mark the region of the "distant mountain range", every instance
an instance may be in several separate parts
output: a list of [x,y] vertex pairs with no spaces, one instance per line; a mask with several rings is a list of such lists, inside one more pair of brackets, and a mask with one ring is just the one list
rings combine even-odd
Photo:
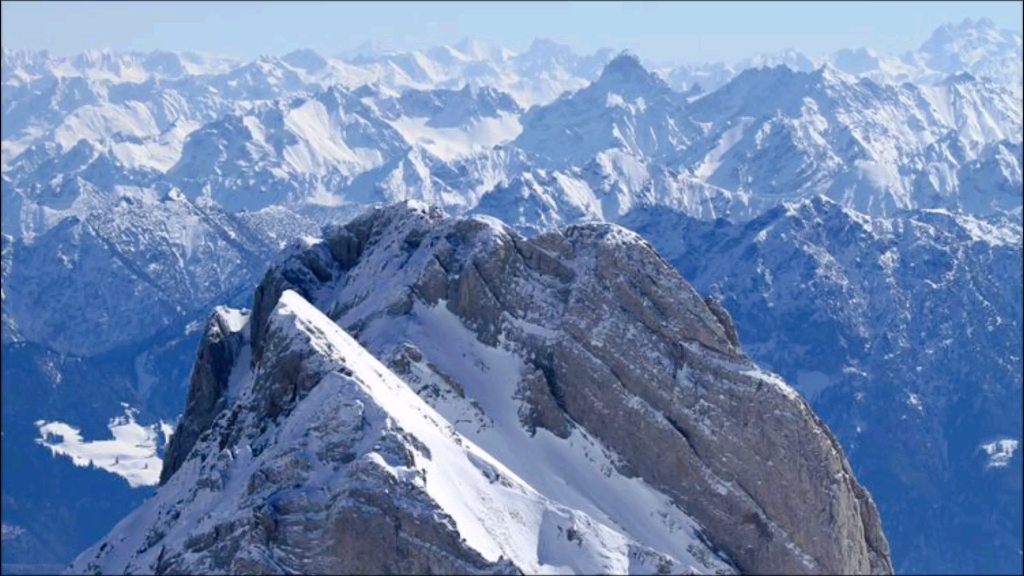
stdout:
[[[214,306],[251,307],[253,289],[283,247],[322,236],[322,225],[344,223],[371,207],[416,200],[460,216],[496,217],[529,239],[580,223],[615,223],[639,232],[704,295],[714,294],[732,315],[747,354],[793,383],[838,437],[858,478],[876,496],[897,572],[1013,571],[1020,561],[1021,364],[1022,89],[1022,38],[983,19],[942,26],[916,51],[895,57],[860,48],[813,59],[794,51],[739,62],[653,68],[631,53],[605,49],[586,56],[544,39],[520,54],[468,40],[451,47],[401,53],[365,47],[334,58],[306,50],[246,62],[189,53],[93,51],[72,57],[3,49],[2,120],[4,572],[69,561],[153,491],[121,480],[158,477],[143,467],[162,454],[189,392],[190,371]],[[107,499],[101,510],[92,497],[100,491]]]

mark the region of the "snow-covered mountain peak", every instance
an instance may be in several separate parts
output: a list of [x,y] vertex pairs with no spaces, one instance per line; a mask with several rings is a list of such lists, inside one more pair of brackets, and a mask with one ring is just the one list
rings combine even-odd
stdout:
[[881,64],[881,58],[879,54],[873,50],[864,47],[860,47],[855,49],[841,49],[835,52],[832,56],[832,61],[837,68],[852,74],[861,74],[877,70]]
[[961,84],[969,84],[977,82],[977,78],[969,72],[965,71],[947,75],[943,80],[943,84],[949,86]]
[[927,52],[947,42],[972,38],[999,39],[1001,35],[994,22],[989,18],[985,17],[975,20],[967,16],[960,23],[950,22],[940,25],[922,45],[921,50]]
[[485,60],[497,54],[494,48],[470,36],[466,36],[454,45],[454,48],[471,59],[475,61]]
[[[655,522],[639,541],[584,498],[573,499],[572,506],[550,498],[452,424],[343,330],[295,291],[283,291],[264,325],[267,347],[250,370],[246,314],[236,311],[231,322],[218,321],[202,344],[190,390],[189,412],[179,426],[169,453],[183,455],[156,496],[114,529],[109,540],[82,554],[72,571],[210,571],[293,570],[338,573],[396,572],[527,573],[730,573],[734,571],[692,532],[699,527],[677,510],[664,509],[665,528]],[[625,481],[619,495],[659,498],[649,487]],[[418,372],[427,365],[410,358],[423,354],[409,345],[405,365]],[[232,542],[226,551],[200,543],[207,530],[215,542]],[[330,519],[317,530],[292,530],[318,517]],[[618,474],[611,471],[604,481],[623,482]],[[632,506],[646,506],[655,503],[638,500]],[[253,513],[265,521],[251,522]],[[656,542],[661,551],[643,543]],[[390,555],[395,546],[404,553]]]
[[550,160],[553,167],[564,167],[567,160],[579,167],[594,159],[601,152],[610,149],[625,149],[636,158],[652,155],[672,155],[689,141],[692,124],[685,116],[686,98],[672,90],[658,75],[644,68],[637,57],[627,53],[611,60],[597,80],[581,90],[565,95],[548,105],[532,107],[522,118],[523,131],[514,143],[517,147]]
[[519,55],[525,57],[529,56],[538,57],[556,58],[565,57],[573,57],[575,53],[570,46],[558,42],[549,38],[536,38],[531,43],[527,50]]
[[979,76],[989,76],[1006,82],[1021,83],[1024,66],[1024,51],[1021,34],[1015,31],[998,29],[990,19],[984,18],[975,21],[968,18],[957,24],[950,23],[939,27],[921,46],[913,58],[919,59],[932,69],[945,74],[954,74],[965,70]]
[[631,91],[649,89],[667,90],[668,87],[661,78],[643,66],[638,56],[629,51],[623,51],[606,64],[595,84],[610,89],[617,86],[622,87],[628,87]]
[[347,62],[352,62],[361,58],[375,58],[390,51],[390,47],[382,40],[378,39],[369,39],[362,42],[353,48],[342,52],[340,57]]
[[[111,64],[120,54],[109,48],[101,48],[97,49],[89,49],[75,56],[72,60],[77,66],[86,67],[99,67]],[[130,53],[123,55],[130,58]]]
[[281,57],[281,61],[295,68],[303,70],[307,72],[312,73],[322,70],[328,66],[328,61],[315,51],[307,48],[308,49],[301,49],[290,52]]
[[808,72],[820,66],[820,61],[809,57],[798,50],[790,48],[775,53],[765,54],[758,54],[752,57],[739,61],[734,68],[738,70],[742,70],[750,68],[760,68],[781,66],[785,66],[795,71],[802,72]]
[[[408,203],[377,210],[293,246],[269,270],[254,296],[252,313],[217,308],[197,353],[186,409],[165,456],[162,488],[106,538],[79,557],[72,571],[135,572],[293,570],[336,572],[421,571],[579,573],[890,572],[887,547],[871,499],[856,482],[832,439],[790,387],[743,358],[729,316],[716,302],[703,300],[644,241],[614,225],[581,226],[527,240],[491,218],[451,219],[426,204]],[[396,546],[405,553],[380,555]]]
[[853,84],[859,82],[856,77],[841,70],[827,60],[811,72],[812,77],[821,79],[824,82],[836,84],[842,83]]

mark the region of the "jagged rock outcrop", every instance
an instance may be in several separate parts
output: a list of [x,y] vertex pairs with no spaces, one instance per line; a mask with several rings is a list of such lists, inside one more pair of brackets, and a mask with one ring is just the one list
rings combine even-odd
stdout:
[[839,439],[859,481],[868,487],[879,507],[893,551],[894,569],[900,573],[1018,573],[1024,520],[1021,453],[1024,314],[1022,250],[1024,231],[1019,214],[985,219],[938,210],[909,211],[893,218],[869,218],[821,198],[782,206],[747,224],[706,223],[670,211],[646,210],[635,213],[627,225],[641,233],[702,292],[719,295],[735,320],[749,356],[792,382]]
[[[525,240],[492,218],[453,219],[421,205],[395,205],[325,230],[323,240],[296,243],[273,264],[254,296],[248,349],[234,356],[239,388],[211,371],[219,328],[201,348],[188,414],[178,428],[199,439],[180,463],[185,439],[164,464],[171,470],[157,497],[118,526],[107,540],[80,556],[74,570],[265,573],[292,570],[323,572],[609,572],[892,573],[889,550],[873,500],[853,476],[837,442],[800,396],[776,376],[761,370],[742,354],[727,314],[704,301],[644,240],[615,225],[583,225]],[[342,327],[402,376],[403,383],[347,335]],[[117,535],[143,526],[149,533],[122,544]]]
[[200,435],[208,429],[217,415],[225,409],[228,400],[227,395],[231,371],[248,338],[245,322],[247,315],[219,306],[212,313],[202,340],[192,372],[187,401],[180,423],[167,446],[160,478],[161,485],[179,468],[194,446]]
[[[190,453],[167,478],[159,493],[115,528],[111,536],[82,555],[71,568],[75,573],[279,573],[510,574],[545,572],[568,566],[573,572],[681,573],[691,569],[730,573],[728,565],[698,543],[692,543],[693,555],[673,558],[634,541],[585,513],[548,500],[459,433],[349,336],[295,292],[286,290],[265,319],[264,358],[253,372],[232,377],[215,419],[206,427],[179,425],[199,434]],[[242,334],[246,326],[217,327],[224,311],[217,311],[208,332],[211,342]],[[193,397],[212,396],[210,380],[200,375],[193,379]],[[200,366],[206,371],[212,345],[209,341],[199,350]],[[233,368],[244,371],[249,367],[244,347]],[[188,412],[191,418],[205,419],[210,412],[201,408]]]
[[[556,436],[566,434],[559,418],[552,417],[551,398],[568,420],[587,430],[624,458],[623,467],[676,499],[706,527],[713,541],[728,552],[741,570],[759,572],[888,572],[889,551],[874,504],[853,476],[839,446],[803,400],[780,381],[759,371],[740,354],[735,329],[722,308],[705,302],[644,240],[614,225],[582,225],[527,241],[492,219],[447,220],[438,210],[395,207],[373,212],[345,226],[326,231],[324,243],[299,251],[266,274],[261,290],[288,284],[306,294],[326,294],[317,302],[357,335],[376,319],[405,315],[417,305],[445,305],[486,345],[513,344],[529,369],[523,383],[532,427],[548,420]],[[359,238],[343,264],[332,262],[336,252],[329,246]],[[367,290],[366,280],[391,277],[387,291]],[[323,283],[324,269],[333,271],[330,281]],[[551,396],[537,392],[542,380]]]

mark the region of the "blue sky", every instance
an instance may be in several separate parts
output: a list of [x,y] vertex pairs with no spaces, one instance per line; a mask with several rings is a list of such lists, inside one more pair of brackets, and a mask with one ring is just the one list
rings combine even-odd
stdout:
[[2,2],[2,41],[4,48],[44,48],[60,56],[92,48],[190,50],[215,52],[250,58],[263,54],[281,54],[303,46],[334,56],[369,39],[399,50],[454,43],[466,36],[523,51],[535,37],[547,37],[587,52],[603,47],[628,48],[642,56],[659,61],[693,62],[711,60],[734,61],[758,52],[770,52],[792,47],[816,57],[842,47],[864,46],[896,54],[919,46],[939,24],[970,18],[990,17],[1000,28],[1022,30],[1022,2],[84,2]]

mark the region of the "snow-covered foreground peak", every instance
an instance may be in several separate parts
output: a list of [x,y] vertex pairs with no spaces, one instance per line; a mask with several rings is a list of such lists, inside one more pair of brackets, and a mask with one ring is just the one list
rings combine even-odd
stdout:
[[[692,534],[681,537],[672,556],[657,552],[580,511],[544,497],[488,453],[463,436],[400,379],[322,313],[293,291],[285,290],[267,320],[265,352],[250,372],[248,348],[242,343],[225,392],[229,403],[157,495],[118,525],[106,540],[84,553],[71,568],[73,572],[123,573],[294,571],[322,573],[443,572],[474,573],[657,573],[730,572],[730,568]],[[213,338],[244,338],[246,323],[219,322],[230,312],[221,309]]]
[[559,573],[789,572],[889,573],[888,547],[871,498],[854,479],[838,445],[792,388],[743,357],[728,315],[715,301],[705,301],[637,235],[610,224],[590,224],[527,240],[493,218],[453,219],[424,204],[405,204],[374,210],[345,225],[325,228],[323,238],[298,241],[277,259],[255,293],[253,311],[245,322],[221,308],[212,318],[193,371],[188,403],[165,457],[162,487],[153,499],[77,560],[72,571],[285,571],[342,572],[423,571]]

